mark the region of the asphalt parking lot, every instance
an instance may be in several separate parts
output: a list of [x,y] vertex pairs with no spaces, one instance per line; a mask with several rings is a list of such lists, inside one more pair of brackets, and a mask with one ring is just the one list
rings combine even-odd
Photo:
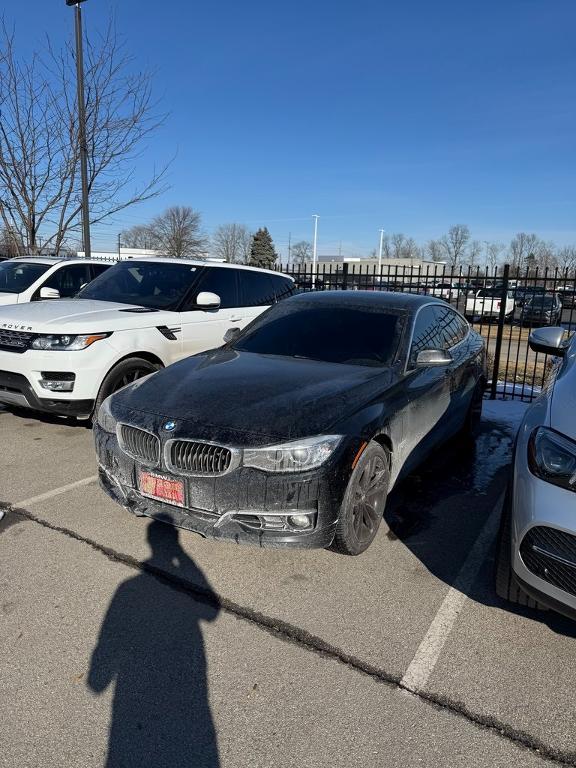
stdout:
[[380,532],[368,552],[355,559],[324,551],[272,551],[206,541],[195,535],[129,515],[99,491],[90,430],[58,420],[0,410],[0,503],[7,513],[0,525],[0,766],[285,766],[415,765],[486,766],[576,764],[574,709],[576,625],[554,614],[513,609],[495,597],[491,580],[494,540],[513,436],[511,426],[500,418],[510,404],[490,406],[476,449],[452,442],[392,493]]

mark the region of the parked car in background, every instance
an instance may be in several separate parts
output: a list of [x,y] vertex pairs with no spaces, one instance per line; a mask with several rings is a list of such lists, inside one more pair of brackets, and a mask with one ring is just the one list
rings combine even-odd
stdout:
[[562,304],[558,296],[553,294],[542,294],[540,295],[533,295],[526,299],[522,307],[520,315],[520,322],[524,324],[539,325],[559,325],[562,313]]
[[0,262],[0,306],[25,303],[45,299],[71,298],[90,282],[108,269],[115,261],[105,262],[82,258],[19,257]]
[[501,523],[495,575],[497,593],[507,600],[524,605],[548,607],[576,618],[576,463],[576,335],[567,341],[565,331],[562,327],[539,328],[531,334],[529,344],[533,351],[558,357],[551,380],[540,396],[527,410],[518,432],[508,490]]
[[543,296],[546,292],[545,286],[535,286],[531,285],[529,286],[518,286],[514,288],[512,292],[514,297],[515,303],[517,307],[522,307],[526,301],[536,296]]
[[365,550],[376,536],[390,489],[445,440],[461,431],[473,436],[480,418],[486,377],[485,342],[453,308],[428,297],[376,291],[372,293],[347,291],[301,293],[271,308],[243,331],[227,334],[225,346],[189,358],[115,394],[101,404],[94,430],[101,484],[108,494],[132,513],[156,518],[210,537],[250,542],[265,547],[325,547],[332,545],[339,552],[356,556]]
[[[502,289],[495,287],[479,289],[475,294],[469,295],[466,301],[465,314],[468,318],[494,319],[499,317],[502,303]],[[514,298],[511,292],[507,292],[505,299],[505,316],[506,320],[512,320],[515,308]]]
[[573,309],[576,305],[576,288],[574,287],[565,286],[565,287],[558,288],[557,292],[560,299],[562,303],[563,308],[568,309]]
[[270,305],[295,292],[293,279],[280,273],[236,265],[163,258],[120,261],[87,286],[74,299],[51,302],[44,301],[0,308],[0,402],[51,413],[87,418],[105,397],[121,387],[182,358],[221,344],[228,327],[242,328]]
[[457,298],[460,292],[458,284],[454,282],[443,281],[439,281],[429,288],[428,293],[429,295],[449,301]]

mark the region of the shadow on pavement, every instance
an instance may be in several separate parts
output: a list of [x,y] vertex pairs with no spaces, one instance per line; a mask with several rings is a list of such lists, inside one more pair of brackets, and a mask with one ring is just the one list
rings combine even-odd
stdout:
[[[402,542],[425,566],[431,573],[448,584],[452,585],[467,555],[505,488],[511,459],[513,434],[498,423],[483,422],[479,436],[475,443],[455,439],[446,444],[428,459],[424,465],[398,485],[389,496],[384,517],[389,526],[388,537]],[[493,580],[495,549],[493,545],[479,576],[467,597],[483,604],[500,608],[545,624],[556,633],[576,638],[576,623],[551,611],[537,611],[512,604],[500,599],[495,592]]]
[[[212,604],[199,602],[183,592],[168,588],[159,580],[143,572],[119,585],[111,602],[101,628],[97,645],[93,651],[87,684],[94,693],[102,693],[110,684],[115,684],[106,766],[112,768],[216,768],[219,764],[216,736],[208,699],[207,667],[200,622],[215,620],[219,610],[216,599]],[[181,548],[176,529],[155,521],[148,526],[147,533],[152,552],[147,564],[159,569],[176,571],[181,578],[192,581],[210,593],[210,586],[194,562]]]

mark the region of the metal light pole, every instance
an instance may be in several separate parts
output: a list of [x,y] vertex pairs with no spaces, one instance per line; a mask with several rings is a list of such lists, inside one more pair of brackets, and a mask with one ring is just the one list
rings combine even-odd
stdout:
[[379,232],[380,232],[379,251],[378,261],[379,275],[381,276],[382,261],[383,247],[383,239],[385,231],[384,229],[380,229]]
[[312,283],[312,287],[315,288],[316,280],[317,254],[317,230],[319,215],[314,214],[312,218],[314,219],[314,228],[313,251],[313,268]]
[[78,120],[78,139],[80,154],[80,162],[82,193],[82,222],[84,254],[86,259],[91,257],[90,227],[88,189],[88,170],[85,103],[84,88],[83,43],[81,4],[84,0],[66,0],[66,5],[75,7],[75,28],[76,50],[77,80]]

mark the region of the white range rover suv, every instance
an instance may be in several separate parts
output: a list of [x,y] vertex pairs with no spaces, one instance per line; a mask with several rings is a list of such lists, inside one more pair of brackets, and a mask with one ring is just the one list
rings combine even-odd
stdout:
[[165,258],[148,258],[117,263],[88,285],[73,300],[43,301],[8,307],[0,307],[0,403],[61,415],[89,418],[105,397],[129,383],[187,356],[222,345],[226,330],[243,327],[270,305],[295,292],[293,278],[277,272],[238,265]]
[[0,263],[0,306],[25,303],[38,300],[68,298],[77,294],[81,288],[100,275],[113,264],[114,260],[107,262],[81,258],[55,257],[17,257]]

